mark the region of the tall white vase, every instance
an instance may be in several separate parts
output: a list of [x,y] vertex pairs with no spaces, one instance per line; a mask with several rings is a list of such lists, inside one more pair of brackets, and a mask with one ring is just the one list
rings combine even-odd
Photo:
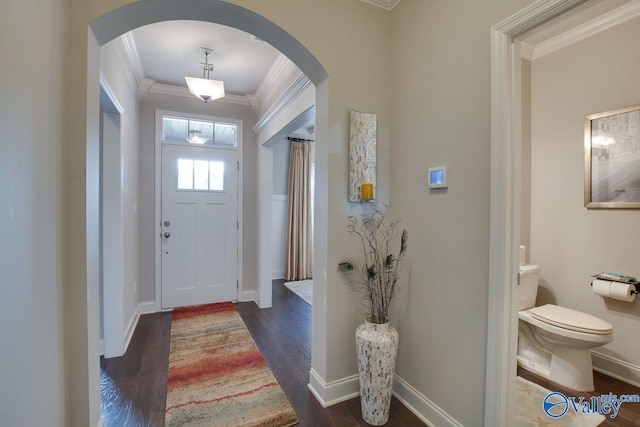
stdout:
[[375,324],[368,321],[356,328],[356,346],[358,357],[360,391],[363,420],[371,425],[380,426],[388,422],[398,342],[398,332],[387,323],[381,324]]

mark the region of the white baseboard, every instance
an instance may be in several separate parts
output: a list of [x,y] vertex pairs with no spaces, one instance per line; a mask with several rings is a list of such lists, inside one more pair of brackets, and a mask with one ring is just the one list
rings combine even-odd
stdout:
[[104,421],[104,420],[101,416],[98,422],[97,427],[103,427],[105,426]]
[[358,375],[355,375],[327,383],[316,373],[314,369],[311,369],[310,372],[308,388],[324,408],[328,407],[355,397],[359,396],[359,384]]
[[597,371],[632,385],[636,387],[640,387],[640,366],[635,365],[601,353],[592,350],[592,359],[593,369]]
[[463,427],[456,420],[403,379],[396,374],[394,378],[393,395],[408,409],[424,422],[428,425],[454,427]]
[[251,290],[247,291],[243,291],[242,294],[241,302],[249,302],[254,301],[252,302],[257,302],[258,298],[258,294],[257,291]]
[[99,340],[99,352],[100,356],[104,356],[104,340],[103,338]]
[[124,346],[123,355],[127,350],[138,322],[139,318],[138,308],[136,308],[130,321],[125,331],[125,342]]
[[[393,395],[415,415],[428,425],[448,427],[462,427],[461,424],[403,379],[397,375],[394,376]],[[324,408],[331,406],[336,404],[359,396],[359,382],[358,375],[355,375],[327,383],[319,376],[312,368],[310,371],[308,388]]]
[[137,308],[138,315],[139,314],[149,314],[157,312],[156,305],[156,301],[147,301],[145,302],[140,302]]
[[140,302],[136,308],[132,317],[126,330],[125,337],[125,341],[124,352],[126,353],[127,350],[141,314],[147,314],[156,312],[156,301],[147,301],[145,302]]
[[277,270],[272,270],[272,280],[280,279],[284,279],[284,269],[281,269]]

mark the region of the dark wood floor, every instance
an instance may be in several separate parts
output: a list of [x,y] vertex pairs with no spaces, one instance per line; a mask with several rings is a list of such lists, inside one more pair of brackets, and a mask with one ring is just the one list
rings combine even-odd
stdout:
[[[307,388],[309,380],[311,341],[311,307],[282,284],[283,280],[275,280],[273,287],[273,308],[261,310],[253,303],[239,303],[237,307],[267,363],[275,375],[299,417],[301,426],[334,426],[338,427],[361,426],[368,426],[361,418],[361,409],[358,397],[324,409]],[[392,402],[390,418],[386,426],[424,426],[425,424],[394,398]]]
[[[563,393],[566,397],[583,397],[588,398],[612,393],[618,396],[622,394],[640,394],[640,389],[631,385],[598,372],[594,371],[594,379],[595,391],[591,392],[578,392],[561,386],[535,374],[522,368],[518,367],[518,376],[538,384],[551,391],[555,391]],[[640,403],[623,403],[616,417],[612,420],[609,416],[605,415],[605,421],[599,426],[606,427],[636,427],[640,426]]]
[[101,389],[101,413],[107,427],[147,427],[164,426],[164,421],[171,322],[171,313],[155,313],[141,316],[127,351],[123,357],[106,359],[101,356],[100,367]]
[[[368,426],[361,418],[359,397],[324,409],[307,388],[310,367],[311,333],[311,307],[283,285],[283,281],[274,281],[273,308],[261,310],[253,303],[240,303],[236,306],[263,356],[279,382],[300,420],[299,426],[333,426],[337,427]],[[164,426],[164,417],[171,320],[171,313],[158,313],[141,316],[127,353],[123,357],[107,359],[101,358],[101,382],[102,414],[106,427]],[[394,398],[392,402],[390,418],[386,426],[425,426],[418,418]]]

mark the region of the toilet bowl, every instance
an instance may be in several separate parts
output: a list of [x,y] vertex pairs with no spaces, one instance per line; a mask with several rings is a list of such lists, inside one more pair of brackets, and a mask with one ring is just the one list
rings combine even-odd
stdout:
[[520,366],[554,382],[578,391],[594,391],[591,355],[590,349],[607,344],[613,340],[613,328],[608,322],[591,315],[574,310],[550,304],[534,307],[538,288],[539,266],[528,265],[520,267],[518,292],[519,296],[518,351],[517,361]]

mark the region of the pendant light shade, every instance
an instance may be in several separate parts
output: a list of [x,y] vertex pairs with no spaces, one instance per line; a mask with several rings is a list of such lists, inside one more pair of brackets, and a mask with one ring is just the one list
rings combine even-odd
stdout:
[[199,98],[205,102],[221,98],[225,96],[224,85],[222,81],[191,77],[185,77],[186,82],[190,92],[195,96]]
[[211,100],[219,99],[225,96],[224,85],[223,81],[215,80],[210,80],[210,72],[213,71],[213,65],[208,63],[209,55],[213,55],[213,50],[206,48],[200,48],[201,53],[205,56],[205,62],[200,64],[203,70],[203,78],[185,77],[186,82],[190,92],[195,96],[201,99],[206,103]]

